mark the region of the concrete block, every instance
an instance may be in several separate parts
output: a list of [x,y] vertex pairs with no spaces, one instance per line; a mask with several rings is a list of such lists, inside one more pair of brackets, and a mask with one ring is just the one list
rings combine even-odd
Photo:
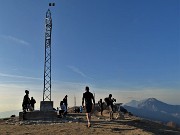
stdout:
[[32,111],[34,112],[30,112],[22,113],[24,112],[19,112],[19,120],[45,120],[52,121],[57,119],[57,112],[55,111]]
[[40,111],[53,111],[53,101],[41,101],[40,104]]

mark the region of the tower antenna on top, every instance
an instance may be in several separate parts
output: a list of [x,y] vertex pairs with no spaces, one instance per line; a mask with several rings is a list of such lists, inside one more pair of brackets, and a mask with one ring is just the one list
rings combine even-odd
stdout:
[[49,3],[49,6],[55,6],[55,3]]

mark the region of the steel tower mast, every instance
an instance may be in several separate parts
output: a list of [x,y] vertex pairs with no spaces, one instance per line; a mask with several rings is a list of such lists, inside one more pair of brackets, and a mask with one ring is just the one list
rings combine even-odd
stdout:
[[52,21],[50,9],[48,9],[46,13],[45,24],[45,55],[44,70],[44,82],[43,97],[43,101],[47,100],[50,101],[51,101],[51,39],[52,25]]

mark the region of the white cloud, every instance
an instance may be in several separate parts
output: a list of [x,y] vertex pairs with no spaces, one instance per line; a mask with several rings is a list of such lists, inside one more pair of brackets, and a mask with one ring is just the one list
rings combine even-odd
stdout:
[[86,76],[88,75],[86,75],[76,67],[72,66],[68,66],[68,68],[72,70],[74,72],[80,75],[85,78],[90,78]]
[[42,78],[38,78],[34,77],[24,76],[14,75],[8,74],[0,73],[0,76],[5,77],[16,78],[27,79],[38,80],[42,80]]
[[29,43],[21,39],[8,35],[1,35],[0,37],[5,39],[8,40],[15,42],[19,44],[25,45],[28,46],[29,44]]

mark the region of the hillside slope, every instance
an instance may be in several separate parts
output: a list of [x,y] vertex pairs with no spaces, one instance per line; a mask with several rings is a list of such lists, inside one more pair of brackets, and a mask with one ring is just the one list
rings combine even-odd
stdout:
[[140,101],[136,101],[134,100],[124,105],[124,108],[131,112],[135,115],[141,117],[150,119],[158,121],[166,122],[166,123],[170,121],[177,123],[179,126],[180,124],[180,105],[170,105],[160,101],[154,98],[150,98],[145,100]]

